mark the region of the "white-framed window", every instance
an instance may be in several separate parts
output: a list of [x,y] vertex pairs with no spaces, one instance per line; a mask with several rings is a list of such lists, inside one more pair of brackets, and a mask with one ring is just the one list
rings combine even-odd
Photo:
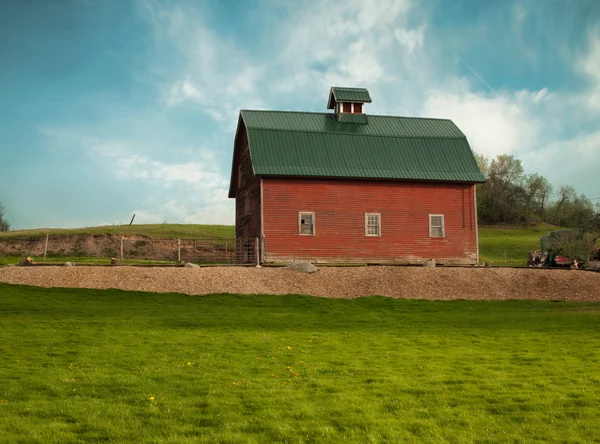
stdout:
[[444,214],[429,214],[429,238],[441,238],[445,237],[444,218]]
[[299,227],[299,235],[314,236],[315,234],[315,216],[314,212],[299,212],[299,217],[298,221]]
[[381,236],[381,215],[378,213],[365,213],[365,236],[374,236],[376,237]]

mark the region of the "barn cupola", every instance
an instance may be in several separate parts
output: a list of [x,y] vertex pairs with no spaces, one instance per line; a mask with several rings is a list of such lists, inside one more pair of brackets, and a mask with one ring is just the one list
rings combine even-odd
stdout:
[[339,121],[344,121],[358,123],[367,123],[365,112],[365,104],[372,102],[371,98],[367,89],[361,88],[331,87],[328,102],[327,109],[333,109],[336,116]]
[[328,102],[328,109],[333,109],[335,114],[364,114],[365,103],[372,103],[368,90],[364,88],[331,87]]

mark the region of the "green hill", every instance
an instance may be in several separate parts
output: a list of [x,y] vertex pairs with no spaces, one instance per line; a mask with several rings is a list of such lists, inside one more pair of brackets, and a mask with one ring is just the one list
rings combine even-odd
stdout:
[[[549,232],[561,228],[548,224],[543,223],[532,226],[518,227],[479,227],[480,263],[487,261],[490,265],[497,266],[523,266],[527,264],[528,257],[528,253],[540,248],[540,237]],[[506,263],[504,259],[506,253]]]
[[65,236],[72,235],[92,235],[96,234],[131,235],[145,236],[160,239],[195,238],[226,239],[231,239],[235,237],[235,227],[224,225],[168,224],[136,224],[132,225],[120,225],[65,229],[45,228],[4,232],[0,232],[0,239],[37,238],[45,237],[47,233],[51,236],[61,235]]

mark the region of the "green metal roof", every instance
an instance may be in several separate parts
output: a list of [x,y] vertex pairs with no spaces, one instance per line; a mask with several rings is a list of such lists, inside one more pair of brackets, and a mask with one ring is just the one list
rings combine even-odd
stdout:
[[441,119],[418,118],[383,116],[367,115],[368,125],[357,125],[338,121],[334,113],[289,112],[285,111],[260,111],[242,110],[241,115],[247,129],[261,129],[310,132],[351,134],[370,136],[405,137],[432,137],[465,138],[465,136],[452,121]]
[[328,109],[334,109],[334,102],[345,102],[368,103],[372,102],[370,95],[367,89],[363,88],[332,87],[330,91],[328,102]]
[[[332,113],[318,113],[241,110],[240,117],[247,129],[251,160],[256,175],[331,177],[369,179],[387,179],[441,181],[476,183],[486,181],[477,166],[475,159],[465,136],[451,120],[367,115],[367,124],[339,122]],[[236,195],[231,188],[230,196]]]

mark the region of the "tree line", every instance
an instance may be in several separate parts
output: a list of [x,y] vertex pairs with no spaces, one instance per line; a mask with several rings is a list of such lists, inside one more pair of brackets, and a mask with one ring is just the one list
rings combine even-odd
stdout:
[[546,178],[537,174],[526,174],[520,160],[512,155],[503,154],[491,159],[475,152],[477,163],[487,182],[477,185],[477,201],[478,219],[481,224],[496,224],[500,223],[513,224],[537,222],[544,222],[568,228],[600,229],[600,206],[583,194],[577,194],[576,190],[570,185],[552,183]]

